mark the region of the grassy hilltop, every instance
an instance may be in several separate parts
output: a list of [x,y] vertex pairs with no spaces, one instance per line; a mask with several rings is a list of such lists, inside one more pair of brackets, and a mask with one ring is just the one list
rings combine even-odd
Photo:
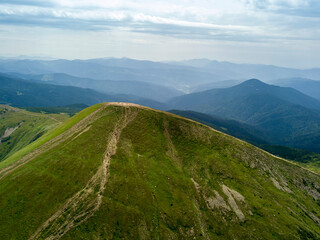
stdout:
[[100,104],[87,108],[0,163],[0,225],[1,239],[174,239],[320,239],[320,179],[319,175],[284,160],[275,157],[247,143],[190,120],[171,114],[131,104],[121,103]]

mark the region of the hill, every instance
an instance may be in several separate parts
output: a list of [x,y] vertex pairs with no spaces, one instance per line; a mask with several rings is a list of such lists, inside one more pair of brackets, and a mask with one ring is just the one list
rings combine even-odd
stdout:
[[0,163],[0,230],[2,239],[117,239],[121,238],[130,239],[290,239],[316,239],[320,237],[319,223],[320,213],[320,177],[316,174],[271,155],[249,144],[195,122],[170,114],[132,104],[118,103],[97,105],[87,108],[35,142]]
[[0,161],[1,161],[36,140],[44,134],[49,130],[56,126],[63,121],[68,118],[66,115],[58,115],[52,114],[48,115],[44,114],[38,114],[29,112],[16,108],[4,105],[0,105]]
[[292,147],[302,148],[307,150],[319,152],[320,146],[320,114],[318,109],[319,101],[290,88],[284,88],[265,84],[257,80],[250,80],[233,87],[222,89],[215,89],[203,92],[189,94],[172,99],[169,103],[172,109],[190,110],[232,119],[246,123],[266,133],[265,140],[274,145],[284,145]]
[[111,101],[133,102],[159,109],[165,109],[165,104],[152,100],[131,95],[120,94],[116,95],[103,93],[95,91],[94,90],[68,86],[60,86],[49,84],[34,82],[0,75],[0,103],[20,107],[51,107],[82,103],[83,104],[91,105],[102,102]]

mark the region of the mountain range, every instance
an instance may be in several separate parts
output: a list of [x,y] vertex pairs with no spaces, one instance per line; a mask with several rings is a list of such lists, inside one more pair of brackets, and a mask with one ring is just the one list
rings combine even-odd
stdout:
[[[223,119],[225,126],[233,126],[233,132],[243,133],[236,136],[249,141],[254,137],[257,143],[262,140],[272,145],[281,145],[319,152],[320,146],[320,105],[319,101],[292,88],[270,85],[255,79],[249,80],[232,87],[215,89],[173,97],[165,102],[155,101],[155,98],[164,100],[181,93],[175,90],[160,86],[158,91],[157,86],[152,84],[142,83],[135,86],[136,82],[130,81],[123,81],[119,82],[87,79],[61,74],[33,75],[14,74],[1,74],[0,79],[1,84],[0,93],[0,103],[21,107],[53,107],[74,104],[82,104],[91,105],[101,102],[108,102],[112,101],[136,103],[162,110],[176,109],[181,110],[189,110],[203,113]],[[114,91],[123,92],[127,91],[139,94],[140,89],[142,90],[140,96],[147,95],[154,98],[149,99],[133,95],[104,93]],[[236,125],[230,124],[229,120],[238,121]],[[75,85],[90,88],[83,88],[63,85]],[[259,133],[253,136],[255,131]]]
[[185,93],[179,91],[172,88],[145,82],[131,81],[121,81],[101,80],[97,80],[86,78],[75,77],[70,75],[58,73],[54,73],[52,74],[33,75],[17,74],[6,74],[10,76],[37,82],[40,83],[45,83],[57,85],[67,86],[71,86],[91,89],[100,92],[108,94],[117,95],[115,94],[133,95],[142,98],[150,99],[156,101],[162,102],[174,97],[182,95]]
[[81,103],[91,105],[103,102],[116,101],[140,103],[152,107],[159,109],[165,109],[165,104],[149,99],[138,97],[133,95],[117,94],[108,94],[89,89],[70,86],[62,86],[37,82],[10,77],[6,75],[0,75],[0,103],[7,104],[18,107],[50,107]]
[[303,78],[317,79],[320,74],[320,69],[308,69],[302,70],[265,65],[245,64],[237,64],[226,62],[221,62],[204,59],[198,59],[186,61],[174,62],[158,62],[137,60],[125,58],[120,59],[110,58],[103,58],[99,59],[79,60],[46,60],[0,59],[0,72],[7,73],[16,73],[36,75],[62,73],[82,78],[88,78],[98,80],[129,81],[134,81],[151,83],[168,87],[181,91],[188,92],[194,91],[198,86],[228,80],[244,80],[254,78],[260,79],[266,82],[281,78],[294,78],[298,77]]

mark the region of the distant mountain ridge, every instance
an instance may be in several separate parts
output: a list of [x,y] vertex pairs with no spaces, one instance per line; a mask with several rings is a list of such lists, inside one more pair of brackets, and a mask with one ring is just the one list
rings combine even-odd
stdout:
[[134,81],[122,81],[100,80],[96,80],[88,78],[84,78],[76,77],[66,74],[62,73],[53,73],[51,74],[32,75],[16,74],[7,74],[10,76],[16,76],[25,79],[39,82],[65,86],[72,86],[92,89],[96,91],[114,95],[117,94],[121,94],[134,95],[138,97],[146,98],[151,99],[157,101],[165,101],[173,97],[183,95],[183,93],[175,89],[151,83]]
[[163,109],[166,108],[165,104],[152,100],[131,95],[119,94],[108,94],[95,91],[90,89],[68,86],[61,86],[19,79],[6,76],[0,75],[0,103],[20,107],[47,107],[62,106],[72,104],[85,103],[83,104],[91,105],[102,102],[111,101],[116,101],[140,103],[152,107],[159,109]]
[[286,78],[284,79],[277,79],[272,81],[271,83],[279,86],[290,87],[295,89],[318,100],[320,100],[320,81],[304,78]]
[[[174,106],[191,109],[198,107],[202,109],[202,112],[212,113],[218,109],[223,108],[223,104],[233,100],[237,98],[241,98],[246,96],[257,95],[268,95],[273,96],[293,104],[300,105],[307,108],[313,109],[320,110],[320,101],[306,95],[294,89],[275,86],[273,85],[269,85],[259,80],[255,79],[251,79],[229,88],[207,90],[202,92],[198,92],[189,94],[179,97],[172,98],[169,102]],[[189,100],[188,105],[184,103]]]
[[319,78],[320,72],[320,68],[304,69],[297,69],[285,67],[281,67],[272,65],[256,64],[238,64],[224,61],[220,61],[204,59],[193,59],[184,61],[175,62],[175,64],[200,68],[205,69],[210,72],[214,72],[218,74],[227,74],[228,78],[224,80],[231,79],[243,79],[256,78],[268,81],[279,78],[297,77],[301,77],[315,79]]
[[320,69],[308,69],[304,70],[265,65],[245,64],[236,64],[232,63],[207,60],[194,60],[175,62],[157,62],[124,58],[120,59],[114,58],[102,58],[100,59],[76,60],[30,60],[0,59],[0,72],[9,73],[11,72],[37,75],[42,74],[63,73],[78,77],[87,78],[98,80],[127,81],[135,81],[152,83],[177,89],[185,92],[189,92],[196,86],[227,80],[238,80],[256,78],[266,81],[282,78],[286,78],[299,77],[315,79],[320,76]]

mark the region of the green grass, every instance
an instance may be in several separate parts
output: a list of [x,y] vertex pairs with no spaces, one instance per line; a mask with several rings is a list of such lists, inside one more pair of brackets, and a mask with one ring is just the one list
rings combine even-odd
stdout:
[[0,109],[0,138],[4,134],[7,129],[12,128],[19,126],[10,136],[3,138],[0,144],[0,161],[4,160],[19,150],[31,143],[35,141],[51,129],[55,128],[59,123],[67,119],[69,117],[65,115],[49,114],[37,114],[6,106],[2,105]]
[[73,117],[64,122],[56,128],[53,129],[46,134],[41,137],[36,141],[30,144],[26,147],[22,149],[0,163],[0,169],[4,168],[5,167],[14,162],[20,158],[38,147],[52,139],[70,128],[75,124],[88,115],[98,109],[98,108],[102,105],[99,104],[95,105],[85,109]]
[[[320,193],[320,177],[297,166],[273,157],[251,145],[224,134],[210,130],[205,126],[165,113],[130,107],[139,113],[136,118],[123,129],[115,155],[111,157],[110,173],[99,210],[85,222],[67,232],[61,239],[246,239],[319,239],[320,235],[319,225],[311,218],[320,218],[320,205],[318,205]],[[27,164],[19,168],[0,181],[0,230],[2,239],[27,239],[72,196],[84,187],[97,170],[102,161],[109,139],[110,134],[123,111],[123,107],[111,106],[99,113],[99,118],[91,124],[90,130],[75,138],[76,133],[71,135],[57,146],[43,153]],[[223,211],[219,208],[210,209],[207,204],[207,199],[214,196],[216,190],[228,204],[228,198],[221,188],[223,184],[245,196],[245,202],[235,201],[245,216],[245,221],[240,221],[234,211]],[[83,111],[35,142],[33,146],[17,153],[8,159],[12,162],[36,147],[70,128],[74,124],[102,105],[97,105]],[[291,192],[279,190],[272,182],[271,177],[277,180],[282,187],[287,187]],[[192,179],[200,185],[200,190],[196,189]]]

